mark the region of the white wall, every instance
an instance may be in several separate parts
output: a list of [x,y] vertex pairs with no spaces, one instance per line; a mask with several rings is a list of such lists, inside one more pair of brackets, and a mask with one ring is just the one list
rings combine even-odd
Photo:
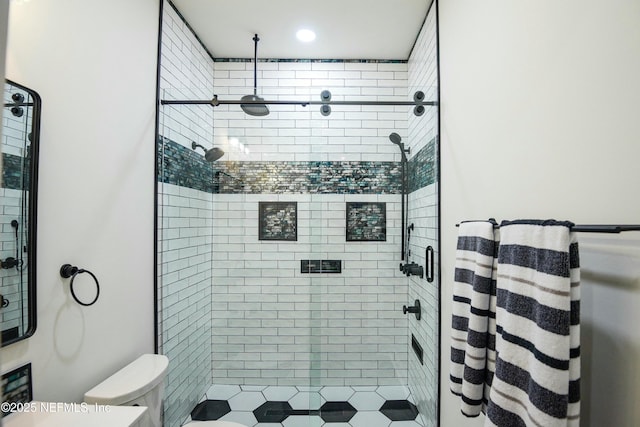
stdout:
[[0,76],[4,80],[5,63],[6,49],[6,41],[8,24],[9,2],[8,0],[3,0],[0,4]]
[[[11,6],[6,77],[37,90],[43,101],[40,165],[38,230],[37,325],[35,336],[1,350],[3,372],[28,361],[33,364],[34,398],[38,400],[80,400],[85,391],[142,353],[153,352],[153,250],[155,83],[159,4],[157,0],[93,2],[78,0],[54,0],[15,4]],[[89,269],[101,280],[100,300],[92,307],[81,307],[71,299],[67,280],[60,279],[59,268],[65,262]],[[76,280],[78,288],[91,285],[83,275]]]
[[[468,420],[460,414],[458,401],[449,391],[448,374],[451,298],[456,232],[455,223],[465,219],[494,217],[501,219],[526,217],[568,219],[578,223],[640,223],[640,176],[637,165],[640,154],[640,126],[638,101],[640,94],[640,3],[627,1],[608,2],[571,0],[562,2],[540,1],[507,2],[440,1],[441,118],[442,122],[442,237],[443,333],[441,385],[442,401],[442,427],[481,425],[482,419]],[[638,232],[620,236],[582,235],[583,311],[583,362],[590,360],[584,367],[583,403],[583,425],[638,425],[640,418],[634,405],[616,404],[620,400],[637,403],[640,392],[637,384],[640,344],[625,331],[638,323],[640,237]],[[598,294],[590,287],[598,285],[601,297],[617,302],[620,288],[636,299],[636,309],[626,308],[619,310],[608,301],[588,302],[589,294]],[[584,332],[594,328],[606,331],[607,340],[594,343],[605,345],[598,353],[589,353]],[[599,394],[596,371],[607,371],[609,379],[618,378],[622,384]],[[597,412],[610,411],[609,405],[624,412],[602,424]],[[616,274],[610,274],[614,261],[623,264]],[[604,320],[615,313],[621,321],[616,324]],[[600,252],[599,263],[594,263],[593,251]],[[588,311],[598,306],[597,314]],[[595,341],[601,334],[592,334]]]

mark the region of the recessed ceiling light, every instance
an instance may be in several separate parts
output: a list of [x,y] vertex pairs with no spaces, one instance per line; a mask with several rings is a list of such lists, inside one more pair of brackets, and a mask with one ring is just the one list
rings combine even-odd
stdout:
[[297,38],[301,41],[306,42],[310,42],[316,39],[316,35],[313,31],[306,29],[300,29],[296,34]]

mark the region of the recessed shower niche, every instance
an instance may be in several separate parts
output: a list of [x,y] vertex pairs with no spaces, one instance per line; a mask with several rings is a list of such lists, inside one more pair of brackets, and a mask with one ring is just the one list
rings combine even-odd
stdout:
[[[424,264],[425,247],[438,247],[437,118],[437,73],[420,65],[435,58],[433,39],[435,18],[427,21],[410,60],[258,60],[258,92],[269,113],[261,116],[248,115],[236,102],[252,91],[254,59],[215,60],[193,56],[194,66],[202,60],[211,70],[211,81],[194,80],[191,88],[183,89],[187,76],[174,80],[168,68],[162,71],[166,85],[160,94],[161,106],[158,145],[158,265],[159,349],[170,358],[164,415],[168,425],[179,425],[212,386],[219,391],[207,399],[230,402],[231,414],[244,393],[257,405],[245,411],[247,425],[256,424],[252,411],[267,402],[291,402],[291,409],[322,420],[322,407],[325,402],[352,402],[346,392],[367,390],[351,404],[359,412],[366,397],[380,403],[373,416],[392,421],[378,410],[387,402],[409,400],[417,409],[416,422],[425,426],[436,426],[438,382],[438,284],[427,287],[425,279],[400,273],[398,263]],[[422,320],[403,314],[402,308],[418,299],[423,306]],[[320,105],[287,101],[323,101],[322,91],[330,91],[330,114],[323,113]],[[411,347],[411,335],[423,347],[423,366]],[[211,162],[202,154],[216,146],[225,154]],[[423,114],[414,114],[416,92],[423,92]],[[388,138],[393,132],[401,136],[401,146]],[[162,62],[168,64],[172,54],[164,49]],[[180,104],[185,100],[204,100],[203,104]],[[405,229],[409,223],[415,226],[410,234]],[[228,412],[219,419],[232,419]]]

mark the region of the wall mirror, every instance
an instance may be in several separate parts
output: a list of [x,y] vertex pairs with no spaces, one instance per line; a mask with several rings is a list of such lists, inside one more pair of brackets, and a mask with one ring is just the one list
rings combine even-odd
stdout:
[[32,336],[36,327],[36,241],[37,181],[41,101],[39,96],[35,91],[7,79],[4,85],[1,143],[2,165],[2,180],[0,188],[0,329],[2,347]]

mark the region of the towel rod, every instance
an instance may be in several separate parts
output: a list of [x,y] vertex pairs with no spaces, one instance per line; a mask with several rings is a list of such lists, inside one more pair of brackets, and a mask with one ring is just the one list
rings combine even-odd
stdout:
[[574,225],[571,229],[572,231],[581,232],[606,233],[620,233],[626,231],[640,231],[640,225],[590,225]]
[[[623,232],[628,231],[640,231],[640,225],[608,225],[586,224],[584,225],[573,225],[571,228],[572,231],[578,232],[601,233],[607,233],[614,234]],[[494,228],[499,228],[499,225],[494,222]],[[459,227],[459,224],[456,224],[456,227]]]

